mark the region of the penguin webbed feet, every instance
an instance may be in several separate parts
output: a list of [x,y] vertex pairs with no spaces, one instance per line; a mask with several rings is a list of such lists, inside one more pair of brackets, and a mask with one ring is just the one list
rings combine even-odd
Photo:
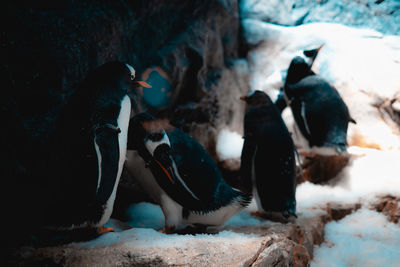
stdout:
[[282,214],[285,218],[289,220],[291,216],[292,217],[293,217],[297,219],[298,217],[295,213],[287,211],[288,210],[286,210],[282,212]]
[[257,217],[257,218],[269,220],[282,223],[286,223],[293,222],[297,219],[297,215],[289,212],[288,211],[278,212],[261,212],[257,211],[255,212],[251,212],[251,214],[253,217]]
[[173,226],[169,226],[165,225],[162,229],[158,230],[157,231],[157,232],[167,234],[173,234],[175,229],[175,227]]
[[109,227],[99,226],[101,227],[98,227],[97,226],[96,231],[98,235],[102,235],[110,232],[114,232],[115,231],[113,227]]

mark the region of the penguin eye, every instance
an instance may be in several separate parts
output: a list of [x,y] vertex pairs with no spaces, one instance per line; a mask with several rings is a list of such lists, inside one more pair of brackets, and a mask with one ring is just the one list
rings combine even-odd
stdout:
[[149,135],[149,139],[153,141],[157,141],[161,140],[164,136],[164,134],[162,133],[150,133]]

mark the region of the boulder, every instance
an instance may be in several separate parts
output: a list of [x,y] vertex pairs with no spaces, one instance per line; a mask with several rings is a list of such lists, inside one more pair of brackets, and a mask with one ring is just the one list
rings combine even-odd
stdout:
[[306,0],[286,0],[282,1],[276,0],[271,1],[261,0],[243,0],[240,5],[240,13],[242,18],[251,18],[281,25],[293,26],[315,22],[333,22],[355,27],[373,29],[386,34],[397,35],[400,31],[400,5],[397,1],[373,0],[350,1],[348,0],[320,0],[316,1]]

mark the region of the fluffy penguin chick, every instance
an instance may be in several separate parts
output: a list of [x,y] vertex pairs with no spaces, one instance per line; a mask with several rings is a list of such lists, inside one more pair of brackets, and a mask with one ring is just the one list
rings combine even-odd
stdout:
[[279,110],[271,100],[268,95],[261,91],[252,91],[246,96],[241,97],[247,104],[247,109],[244,120],[244,142],[241,159],[241,175],[248,190],[252,190],[258,207],[259,213],[254,215],[269,215],[273,217],[277,215],[284,215],[277,218],[284,220],[290,216],[296,216],[296,202],[295,197],[296,179],[295,148],[288,130],[281,117]]
[[248,205],[251,199],[251,195],[239,191],[231,187],[225,182],[212,158],[198,142],[182,131],[170,126],[164,130],[150,114],[140,113],[132,118],[129,126],[127,159],[126,164],[127,169],[139,182],[151,197],[160,205],[165,217],[165,226],[162,232],[169,233],[181,229],[187,225],[204,227],[221,225],[240,210]]
[[[330,148],[332,154],[339,154],[347,150],[347,131],[349,122],[356,123],[351,117],[347,106],[336,89],[325,80],[313,72],[310,65],[301,57],[296,57],[291,61],[282,94],[285,94],[290,106],[297,125],[301,133],[307,140],[310,147],[323,148]],[[310,54],[314,60],[320,49],[304,51],[305,55]],[[276,102],[282,111],[285,105],[280,97]]]
[[51,217],[48,221],[50,228],[63,229],[70,229],[86,227],[97,228],[99,234],[114,230],[103,226],[111,215],[118,185],[126,155],[128,128],[131,110],[131,101],[127,94],[129,88],[135,84],[135,71],[132,66],[119,62],[109,62],[91,71],[75,93],[70,99],[61,115],[55,131],[52,137],[53,143],[52,159],[55,176],[50,179],[53,191],[52,207],[49,213]]

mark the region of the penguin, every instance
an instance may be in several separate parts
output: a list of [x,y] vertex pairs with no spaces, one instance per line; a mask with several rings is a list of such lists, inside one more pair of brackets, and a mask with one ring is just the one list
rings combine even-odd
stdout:
[[111,215],[119,181],[126,156],[128,129],[131,111],[131,101],[127,94],[129,89],[134,86],[150,87],[147,83],[135,80],[135,71],[133,67],[121,62],[109,62],[91,71],[83,82],[78,86],[78,90],[71,96],[59,118],[54,133],[51,138],[52,145],[49,154],[52,158],[52,164],[47,183],[52,190],[52,198],[49,210],[49,217],[46,223],[47,228],[59,230],[69,230],[85,228],[95,229],[98,234],[103,234],[114,230],[110,227],[103,227]]
[[165,217],[165,227],[159,231],[168,234],[185,229],[186,226],[204,230],[209,226],[217,226],[221,225],[240,210],[247,206],[251,200],[251,195],[233,188],[226,183],[214,161],[204,148],[194,139],[184,132],[169,125],[165,126],[148,113],[140,113],[132,118],[129,125],[126,167],[129,173],[137,179],[144,189],[160,206]]
[[246,102],[247,106],[244,121],[244,142],[241,157],[241,162],[240,173],[246,188],[252,191],[259,211],[252,214],[261,217],[267,217],[287,222],[296,216],[296,200],[295,196],[296,184],[296,173],[295,148],[290,134],[283,120],[277,107],[272,101],[268,95],[262,91],[256,90],[250,92],[247,96],[242,96],[240,99]]
[[293,58],[290,64],[285,82],[280,95],[275,103],[281,111],[289,104],[298,127],[302,135],[307,141],[310,148],[314,147],[319,148],[327,148],[326,153],[341,154],[347,150],[347,131],[349,122],[356,123],[356,121],[351,117],[347,106],[341,97],[338,91],[324,79],[312,71],[311,67],[321,47],[317,49],[303,51],[303,54],[310,58],[308,64],[303,57],[297,56]]

